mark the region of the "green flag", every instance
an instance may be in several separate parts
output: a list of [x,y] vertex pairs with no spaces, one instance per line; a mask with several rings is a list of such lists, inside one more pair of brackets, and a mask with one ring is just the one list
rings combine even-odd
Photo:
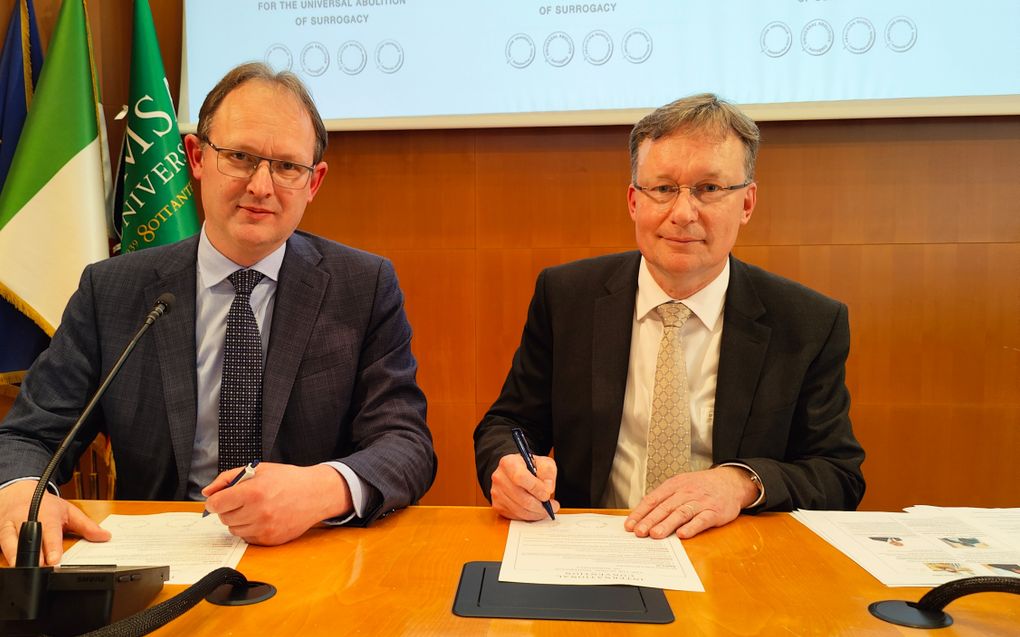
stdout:
[[49,49],[0,199],[0,294],[51,336],[58,325],[67,300],[76,289],[84,266],[109,256],[105,222],[105,178],[97,88],[92,67],[87,18],[82,0],[64,0],[51,38]]
[[199,223],[184,150],[167,82],[148,0],[136,0],[127,127],[123,153],[121,158],[124,175],[122,215],[121,252],[128,252],[181,240],[198,232]]

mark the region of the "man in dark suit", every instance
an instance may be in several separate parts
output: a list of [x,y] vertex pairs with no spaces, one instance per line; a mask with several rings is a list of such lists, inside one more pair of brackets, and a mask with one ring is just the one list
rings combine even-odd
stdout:
[[[845,368],[850,338],[845,305],[731,257],[739,228],[750,220],[756,201],[754,166],[759,140],[757,124],[731,105],[707,94],[678,100],[651,113],[634,127],[630,139],[632,179],[627,196],[639,251],[578,261],[545,270],[539,276],[520,344],[501,394],[475,430],[476,463],[480,484],[498,512],[511,519],[536,520],[547,516],[541,503],[557,494],[552,506],[630,508],[625,527],[640,536],[664,537],[675,532],[683,539],[733,520],[742,511],[855,508],[863,495],[862,450],[851,430]],[[528,472],[510,437],[513,427],[523,428],[536,454],[537,478]]]
[[[235,68],[211,91],[200,111],[197,135],[186,136],[185,147],[193,176],[200,181],[205,223],[199,237],[110,259],[87,267],[50,346],[29,372],[17,400],[0,431],[0,545],[11,562],[29,497],[46,462],[159,295],[170,291],[177,299],[167,315],[156,322],[108,390],[70,456],[77,456],[99,430],[109,435],[117,468],[118,499],[202,499],[233,533],[253,543],[276,544],[290,541],[318,522],[364,524],[421,498],[433,481],[437,463],[425,419],[426,399],[416,384],[416,364],[410,349],[411,332],[392,265],[385,259],[295,230],[306,208],[321,186],[328,167],[322,159],[328,138],[318,112],[300,81],[290,73],[275,74],[260,63]],[[59,561],[62,529],[99,541],[109,535],[63,499],[47,494],[42,509],[45,562]],[[256,413],[246,431],[224,428],[224,421],[243,417],[225,408],[238,374],[228,381],[228,357],[247,319],[250,349],[262,380],[238,402],[241,413]],[[260,460],[253,478],[228,489],[223,488],[248,460]],[[234,291],[237,272],[254,282],[250,291]],[[73,467],[70,459],[57,476],[66,481]]]

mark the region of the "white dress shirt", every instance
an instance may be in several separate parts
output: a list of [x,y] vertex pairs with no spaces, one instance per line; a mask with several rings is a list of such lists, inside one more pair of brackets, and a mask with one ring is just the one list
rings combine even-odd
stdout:
[[639,270],[627,379],[619,438],[602,507],[633,509],[645,495],[647,454],[647,440],[658,350],[664,326],[655,308],[662,303],[680,300],[693,313],[681,329],[688,382],[691,414],[691,471],[708,469],[712,464],[712,435],[716,388],[723,323],[723,313],[730,272],[728,259],[722,272],[705,287],[687,299],[673,299],[654,281],[643,256]]

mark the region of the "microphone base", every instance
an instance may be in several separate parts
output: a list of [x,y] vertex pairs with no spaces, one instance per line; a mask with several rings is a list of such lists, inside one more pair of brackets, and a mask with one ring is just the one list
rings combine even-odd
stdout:
[[0,635],[20,636],[45,634],[59,637],[84,633],[109,624],[144,609],[161,590],[169,575],[169,566],[140,566],[91,565],[85,566],[0,568]]
[[249,580],[246,585],[235,585],[229,584],[221,585],[205,597],[206,601],[214,605],[229,606],[241,606],[259,603],[273,597],[277,591],[274,585],[263,582]]

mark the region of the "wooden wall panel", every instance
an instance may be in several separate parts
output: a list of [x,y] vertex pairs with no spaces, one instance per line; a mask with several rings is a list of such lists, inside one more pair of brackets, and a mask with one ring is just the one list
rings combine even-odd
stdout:
[[[868,454],[864,470],[869,483],[864,509],[893,509],[919,503],[985,506],[1019,506],[1020,387],[1020,117],[765,122],[758,170],[759,206],[734,250],[738,256],[842,299],[850,308],[852,344],[848,370],[854,426]],[[626,211],[625,190],[628,181],[627,126],[604,127],[333,133],[327,157],[331,167],[325,186],[306,214],[303,228],[392,258],[405,292],[421,383],[430,398],[429,420],[440,457],[439,477],[425,501],[432,504],[484,503],[475,481],[471,432],[500,389],[519,339],[537,273],[550,264],[633,247],[633,230]],[[130,32],[110,13],[129,4],[127,0],[94,0],[105,22],[97,27],[105,96],[125,95]],[[156,0],[152,3],[173,94],[178,86],[181,3]],[[56,0],[38,0],[42,12],[55,17]]]
[[473,352],[477,319],[477,303],[475,286],[475,260],[470,252],[461,250],[441,251],[416,250],[412,251],[381,251],[391,259],[399,274],[401,286],[406,298],[405,304],[408,317],[413,329],[413,349],[420,362],[419,383],[429,398],[430,403],[470,403],[475,381],[475,359]]
[[591,128],[566,128],[489,130],[477,133],[478,248],[555,248],[576,246],[611,245],[632,240],[625,196],[629,173],[626,149],[627,130],[621,127]]
[[[438,459],[438,469],[436,482],[420,503],[428,505],[445,505],[449,504],[466,505],[482,504],[487,502],[483,495],[475,477],[473,446],[469,443],[465,445],[463,436],[454,434],[463,432],[467,426],[475,421],[475,406],[467,403],[438,403],[430,401],[428,421],[434,438],[435,449]],[[466,438],[470,441],[470,430]]]
[[1012,458],[1020,447],[1020,409],[1015,405],[968,403],[945,401],[920,404],[854,403],[851,412],[857,434],[868,455],[864,465],[867,491],[861,508],[867,510],[894,510],[914,504],[953,506],[1014,507],[1019,505],[1017,464]]
[[1020,241],[1020,119],[1014,117],[963,119],[912,119],[766,123],[762,127],[763,138],[757,175],[760,184],[756,217],[742,235],[741,244],[816,244],[989,242]]
[[420,131],[412,136],[400,132],[332,133],[325,158],[330,167],[322,189],[308,210],[302,227],[369,250],[400,249],[426,249],[449,250],[474,248],[476,195],[473,134],[462,131]]

